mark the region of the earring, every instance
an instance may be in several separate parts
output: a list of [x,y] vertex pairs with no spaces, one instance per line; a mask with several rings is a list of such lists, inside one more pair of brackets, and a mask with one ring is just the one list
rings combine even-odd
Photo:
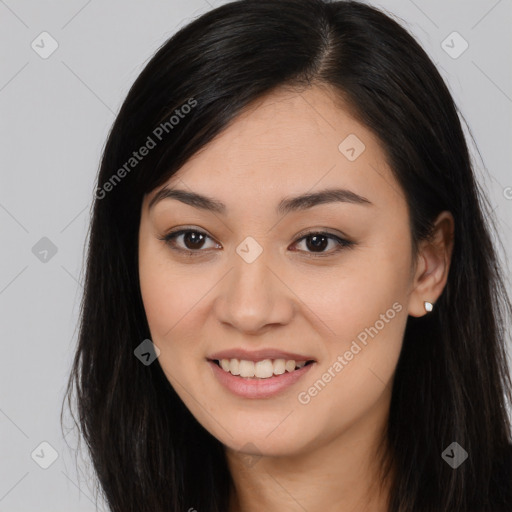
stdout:
[[424,300],[424,305],[425,309],[428,313],[433,311],[433,304],[431,302],[425,301]]

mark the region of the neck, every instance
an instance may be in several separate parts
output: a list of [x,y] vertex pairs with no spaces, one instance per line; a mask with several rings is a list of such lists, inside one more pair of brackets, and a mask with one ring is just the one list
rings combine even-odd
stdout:
[[359,422],[332,439],[308,446],[302,452],[291,455],[275,456],[262,456],[250,465],[241,453],[226,448],[226,455],[233,483],[230,496],[229,512],[279,512],[283,510],[317,512],[386,512],[388,508],[389,493],[392,475],[383,482],[380,472],[380,460],[386,449],[384,432],[386,424],[382,421],[370,423],[366,417],[364,430]]

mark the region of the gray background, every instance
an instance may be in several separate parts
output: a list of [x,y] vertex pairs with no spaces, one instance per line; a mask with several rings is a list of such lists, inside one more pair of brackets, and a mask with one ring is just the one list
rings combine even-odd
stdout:
[[[103,145],[116,113],[129,88],[151,55],[170,35],[193,18],[224,2],[209,0],[136,1],[62,0],[0,0],[0,124],[1,156],[0,217],[2,240],[0,275],[0,310],[2,331],[0,369],[0,511],[95,511],[90,466],[79,458],[80,468],[77,474],[73,449],[77,442],[73,432],[63,440],[59,423],[60,407],[76,341],[78,308],[82,290],[82,266],[95,178]],[[443,0],[430,1],[388,0],[370,3],[385,8],[411,30],[440,69],[475,138],[482,160],[469,139],[482,185],[499,220],[498,231],[504,243],[502,259],[512,251],[512,175],[511,170],[512,82],[511,55],[512,41],[512,3],[508,0],[493,1]],[[31,46],[34,40],[39,52],[51,49],[49,36],[39,36],[46,30],[58,44],[57,50],[45,60]],[[463,40],[446,37],[456,30],[470,46],[455,59],[446,52],[461,52]],[[39,465],[52,463],[52,449],[42,442],[49,443],[59,457],[45,470]],[[99,509],[106,508],[99,499]]]

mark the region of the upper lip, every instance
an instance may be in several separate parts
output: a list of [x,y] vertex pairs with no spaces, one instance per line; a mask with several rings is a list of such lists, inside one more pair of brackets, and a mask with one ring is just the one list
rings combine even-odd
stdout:
[[234,359],[241,359],[255,362],[266,359],[280,359],[300,361],[316,360],[314,358],[308,355],[282,351],[277,349],[268,349],[262,349],[253,351],[249,351],[244,349],[233,349],[220,351],[213,354],[208,357],[209,360]]

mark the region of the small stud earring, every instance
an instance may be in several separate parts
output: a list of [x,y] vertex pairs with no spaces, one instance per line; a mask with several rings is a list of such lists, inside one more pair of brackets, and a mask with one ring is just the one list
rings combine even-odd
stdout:
[[431,302],[425,301],[424,300],[424,305],[425,309],[428,313],[433,311],[433,304]]

